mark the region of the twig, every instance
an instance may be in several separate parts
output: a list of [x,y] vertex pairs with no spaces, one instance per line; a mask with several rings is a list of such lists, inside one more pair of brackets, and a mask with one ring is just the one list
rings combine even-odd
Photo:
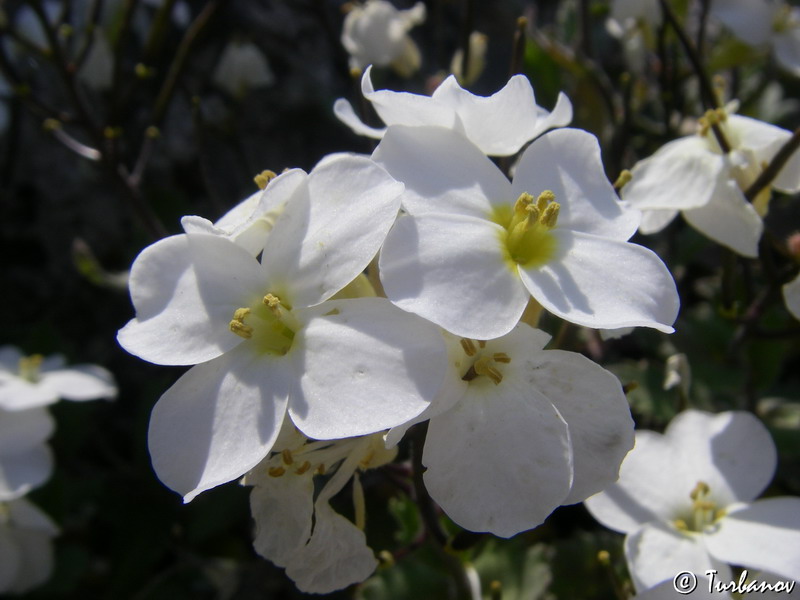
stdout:
[[791,138],[787,140],[774,156],[767,166],[745,192],[745,196],[750,203],[756,198],[761,191],[771,184],[794,153],[800,146],[800,127],[794,131]]

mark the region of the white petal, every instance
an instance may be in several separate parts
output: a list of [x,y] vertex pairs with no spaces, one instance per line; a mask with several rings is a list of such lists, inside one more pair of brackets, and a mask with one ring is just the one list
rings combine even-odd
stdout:
[[613,329],[634,326],[651,327],[670,334],[679,308],[679,299],[674,281],[663,262],[649,249],[630,243],[556,229],[552,232],[557,239],[561,256],[538,268],[520,268],[520,277],[529,291],[547,310],[568,321],[593,328]]
[[637,590],[643,590],[654,586],[666,580],[673,580],[677,574],[687,571],[700,575],[709,570],[716,570],[718,581],[731,581],[731,572],[728,566],[717,561],[708,553],[703,542],[703,535],[685,535],[661,524],[646,525],[636,532],[627,536],[625,542],[625,553],[630,573]]
[[573,115],[573,108],[570,100],[563,92],[559,92],[556,105],[550,113],[540,108],[536,136],[552,128],[563,127],[567,125],[572,121]]
[[317,439],[334,439],[375,433],[401,424],[419,415],[436,395],[441,387],[447,366],[447,355],[444,342],[437,328],[417,317],[399,310],[384,299],[363,298],[328,302],[320,307],[326,314],[312,318],[295,339],[298,349],[304,348],[301,383],[302,395],[292,399],[289,409],[293,422],[307,436]]
[[753,258],[758,256],[758,243],[763,230],[763,222],[751,204],[747,201],[735,182],[731,180],[718,187],[707,204],[699,208],[683,211],[683,215],[687,222],[706,236],[744,256]]
[[606,177],[602,162],[599,144],[596,137],[582,130],[564,128],[549,132],[536,140],[525,150],[516,168],[512,189],[514,200],[524,191],[536,197],[544,190],[552,190],[559,205],[558,227],[624,240],[631,238],[639,225],[640,213],[621,203],[613,187]]
[[138,315],[118,332],[118,342],[129,352],[155,364],[189,365],[210,360],[238,345],[243,340],[229,331],[229,323],[235,310],[250,305],[257,296],[263,277],[257,261],[244,249],[225,238],[208,234],[175,235],[159,241],[142,251],[131,268],[130,283],[131,296]]
[[351,129],[354,133],[375,139],[381,139],[387,128],[374,128],[367,125],[357,116],[350,102],[344,98],[340,98],[335,101],[333,109],[336,117]]
[[790,282],[784,285],[782,289],[786,306],[789,311],[796,319],[800,320],[800,274]]
[[[638,593],[634,596],[634,600],[681,600],[686,598],[686,592],[679,592],[675,590],[676,582],[674,578],[663,582],[656,586]],[[687,579],[687,585],[691,586],[696,585],[695,589],[691,593],[692,600],[730,600],[730,596],[721,592],[709,591],[709,579],[702,574],[693,574],[697,579]],[[682,580],[679,580],[677,585],[681,585]],[[690,589],[684,587],[679,589]]]
[[404,92],[396,92],[388,90],[375,91],[371,82],[371,66],[364,71],[362,78],[362,93],[366,99],[370,101],[379,116],[387,126],[396,125],[422,126],[427,125],[437,125],[448,128],[454,128],[458,120],[454,110],[433,101],[430,97]]
[[[539,525],[567,497],[572,480],[572,456],[568,428],[555,407],[526,380],[530,371],[523,355],[512,349],[513,344],[504,338],[496,341],[497,349],[509,348],[512,361],[504,367],[502,380],[498,386],[484,377],[473,380],[464,398],[451,410],[430,420],[422,461],[428,469],[423,476],[430,495],[457,524],[472,531],[487,531],[504,538]],[[509,338],[524,336],[524,331],[515,330]]]
[[791,137],[791,133],[784,129],[762,121],[739,115],[728,115],[726,125],[739,140],[740,146],[754,152],[758,163],[765,161],[769,162],[783,144]]
[[517,323],[530,296],[516,274],[503,259],[500,238],[505,233],[498,225],[470,217],[430,214],[417,218],[406,216],[399,219],[387,237],[380,258],[380,276],[385,291],[390,300],[402,309],[415,313],[460,336],[476,339],[488,339],[505,334]]
[[11,521],[17,526],[31,530],[40,531],[48,534],[54,536],[58,534],[58,528],[49,516],[28,500],[24,498],[20,498],[10,502],[6,505],[9,511]]
[[148,436],[148,443],[154,469],[163,483],[183,496],[187,503],[201,492],[239,477],[251,469],[268,454],[279,432],[292,384],[293,373],[287,367],[288,361],[252,353],[249,348],[242,346],[217,359],[198,365],[187,372],[159,399],[152,412]]
[[51,476],[53,469],[53,459],[52,454],[48,446],[43,444],[14,454],[0,456],[0,501],[9,500],[20,497],[45,483]]
[[619,381],[615,376],[580,354],[555,350],[539,353],[532,362],[529,378],[531,384],[554,404],[568,424],[573,452],[573,481],[571,491],[563,503],[569,504],[583,501],[589,496],[604,489],[617,480],[621,462],[634,444],[634,428],[628,404]]
[[796,77],[800,76],[800,29],[796,26],[790,26],[786,31],[779,34],[775,34],[773,38],[773,51],[778,62],[782,67],[791,73]]
[[652,156],[637,163],[632,170],[632,180],[622,188],[622,197],[639,210],[670,210],[696,208],[707,204],[727,173],[726,161],[722,156],[711,151],[701,136],[688,136],[666,144]]
[[55,428],[55,422],[47,410],[42,408],[36,408],[20,411],[10,411],[0,410],[0,458],[21,451],[30,449],[42,443],[51,436]]
[[17,348],[10,345],[5,345],[0,348],[0,375],[7,375],[12,374],[16,376],[19,365],[19,360],[25,355]]
[[318,502],[316,506],[314,531],[307,546],[301,550],[287,567],[286,573],[296,584],[301,591],[308,593],[325,594],[365,580],[372,574],[378,564],[372,552],[367,545],[364,533],[348,520],[334,511],[326,502]]
[[776,4],[764,2],[753,2],[738,0],[715,0],[711,7],[711,14],[718,19],[740,39],[750,45],[759,46],[767,43],[773,38],[774,34],[772,25]]
[[496,156],[506,156],[514,154],[525,144],[541,132],[540,110],[535,101],[533,90],[526,76],[514,75],[503,88],[491,96],[485,97],[475,95],[460,87],[455,77],[451,75],[432,94],[433,99],[455,110],[462,123],[467,137],[486,154]]
[[24,411],[53,404],[59,400],[59,394],[50,387],[33,383],[18,377],[9,377],[0,383],[0,409],[10,411]]
[[717,523],[717,530],[707,534],[706,543],[710,553],[719,560],[729,563],[747,567],[767,570],[786,578],[796,580],[800,579],[800,498],[790,497],[774,497],[759,500],[738,510],[732,510]]
[[307,193],[292,199],[278,219],[266,242],[262,261],[270,284],[285,285],[288,291],[288,301],[294,308],[314,305],[332,296],[356,277],[377,253],[400,208],[400,197],[403,187],[367,157],[342,154],[327,158],[310,173],[307,182]]
[[0,561],[0,593],[5,593],[12,590],[18,574],[21,568],[21,564],[23,559],[21,550],[12,529],[8,526],[0,525],[0,557],[3,557]]
[[86,365],[74,365],[67,369],[45,372],[41,373],[41,384],[54,389],[61,398],[74,401],[92,400],[102,398],[114,399],[117,394],[117,388],[112,373],[98,365]]
[[52,574],[54,567],[54,554],[52,536],[40,531],[14,528],[13,534],[17,543],[21,559],[19,568],[16,575],[12,589],[13,593],[22,593],[30,590],[44,583]]
[[640,233],[647,235],[659,232],[672,222],[679,212],[676,210],[657,210],[643,210],[641,222],[639,226]]
[[389,129],[373,154],[373,159],[386,168],[392,176],[406,185],[403,200],[403,208],[414,216],[433,212],[473,216],[484,219],[489,217],[493,204],[513,204],[516,199],[512,194],[511,185],[503,174],[481,150],[458,132],[439,127],[397,127]]
[[[299,475],[290,472],[278,477],[272,477],[266,473],[257,475],[252,472],[247,476],[248,484],[256,483],[250,495],[251,512],[256,525],[255,538],[253,544],[256,551],[262,556],[280,567],[285,567],[290,561],[293,555],[303,548],[311,535],[314,485],[311,472]],[[267,470],[267,464],[260,464],[255,470]]]

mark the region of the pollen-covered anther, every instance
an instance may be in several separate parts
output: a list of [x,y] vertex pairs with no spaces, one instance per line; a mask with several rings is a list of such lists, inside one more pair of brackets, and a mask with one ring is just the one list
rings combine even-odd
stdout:
[[465,338],[460,339],[460,343],[465,354],[470,357],[475,356],[477,352],[477,350],[472,339]]
[[296,474],[300,475],[306,472],[310,469],[312,465],[311,464],[308,460],[305,460],[295,471]]
[[281,466],[276,466],[278,467],[272,467],[268,469],[268,472],[269,476],[277,478],[278,477],[280,477],[286,473],[286,472],[285,468]]
[[253,332],[253,328],[245,324],[244,320],[251,311],[249,308],[239,308],[234,313],[233,319],[229,323],[229,330],[245,339],[251,339]]
[[20,358],[18,364],[18,370],[20,377],[31,382],[36,382],[39,377],[40,368],[44,359],[43,355],[39,354],[34,354],[29,356]]
[[281,453],[284,464],[289,465],[293,464],[294,461],[291,450],[287,449],[284,449]]
[[546,208],[540,218],[540,223],[549,230],[556,226],[560,210],[560,204],[556,202],[551,202]]
[[270,170],[265,170],[260,173],[254,177],[254,182],[258,185],[259,189],[264,190],[272,179],[278,176],[276,173]]
[[690,493],[690,498],[695,501],[699,498],[704,497],[708,495],[710,491],[708,484],[702,481],[698,481],[694,489]]
[[503,377],[502,373],[490,364],[494,361],[492,357],[485,356],[476,361],[473,366],[475,373],[486,376],[497,386],[502,381]]
[[497,352],[492,355],[492,359],[496,362],[503,363],[507,364],[511,362],[511,358],[506,354],[501,352]]

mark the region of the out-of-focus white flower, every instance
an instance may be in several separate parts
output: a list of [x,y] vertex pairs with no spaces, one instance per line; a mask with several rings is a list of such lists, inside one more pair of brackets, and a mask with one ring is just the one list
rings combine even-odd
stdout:
[[423,479],[430,494],[452,520],[467,529],[508,537],[539,525],[558,505],[578,503],[617,480],[620,463],[633,444],[633,426],[628,405],[619,381],[612,374],[577,353],[543,349],[551,336],[521,323],[506,336],[484,342],[447,336],[450,350],[450,371],[442,393],[421,416],[387,434],[387,444],[396,443],[411,424],[430,418],[422,461],[426,468]]
[[784,285],[782,289],[786,306],[789,311],[796,319],[800,320],[800,274],[790,282]]
[[662,12],[658,0],[614,0],[611,5],[610,13],[606,23],[606,28],[610,35],[621,41],[626,58],[626,62],[634,72],[641,73],[645,70],[648,46],[652,44],[654,29],[660,26],[662,18]]
[[771,46],[774,55],[779,65],[796,76],[800,76],[800,8],[779,1],[769,0],[714,0],[711,5],[710,14],[718,19],[739,39],[749,45],[757,47]]
[[686,354],[682,353],[677,353],[670,356],[667,360],[663,385],[663,390],[669,390],[678,387],[681,393],[686,398],[688,398],[691,384],[691,369]]
[[112,86],[113,72],[113,56],[111,47],[104,32],[101,28],[100,30],[95,31],[90,51],[83,64],[78,72],[78,78],[89,87],[95,90],[102,91],[108,90]]
[[[367,545],[364,533],[365,515],[364,499],[358,473],[390,462],[396,455],[396,449],[386,450],[381,434],[329,442],[309,440],[295,431],[289,438],[284,434],[275,447],[282,450],[260,464],[244,477],[242,484],[254,486],[250,497],[251,511],[256,524],[254,546],[258,553],[286,570],[287,575],[294,580],[300,590],[309,593],[327,593],[364,580],[374,571],[377,561]],[[334,511],[329,502],[352,478],[355,524]]]
[[[622,198],[643,212],[640,230],[644,234],[659,232],[680,212],[689,224],[713,240],[744,256],[753,257],[758,256],[758,243],[763,230],[762,216],[766,214],[771,194],[769,186],[761,192],[751,205],[743,194],[792,134],[787,130],[753,119],[719,110],[708,113],[700,122],[698,134],[681,138],[667,143],[652,156],[637,163],[632,170],[632,180],[622,188]],[[795,153],[771,184],[772,189],[788,193],[800,192],[800,153]],[[709,118],[716,122],[733,150],[724,155],[710,126]]]
[[457,132],[443,128],[391,126],[372,157],[406,186],[402,204],[409,215],[400,217],[384,243],[380,259],[380,276],[387,296],[401,308],[420,315],[459,336],[486,340],[509,333],[519,320],[531,296],[547,310],[568,321],[589,327],[610,329],[644,325],[670,333],[680,304],[674,282],[663,262],[649,249],[627,242],[638,226],[639,214],[621,203],[603,171],[598,142],[589,132],[559,128],[536,139],[523,153],[512,184],[482,151]]
[[364,5],[355,4],[345,17],[341,39],[342,44],[350,55],[350,64],[352,68],[363,69],[369,65],[390,66],[401,76],[408,77],[418,70],[421,63],[420,51],[408,33],[413,27],[424,22],[426,14],[425,4],[418,2],[409,10],[398,10],[387,0],[368,0]]
[[58,529],[48,516],[27,500],[20,498],[9,502],[0,502],[0,593],[24,593],[44,583],[53,572],[53,555],[52,538],[58,534]]
[[53,465],[52,454],[45,441],[51,436],[55,426],[53,420],[46,408],[32,408],[27,410],[9,411],[0,409],[0,502],[18,498],[46,482],[52,473]]
[[376,254],[396,216],[403,187],[368,158],[342,154],[326,157],[308,175],[299,170],[286,172],[266,186],[266,195],[276,194],[282,201],[263,200],[276,211],[274,225],[262,241],[261,260],[228,236],[203,232],[182,234],[159,241],[142,251],[131,269],[130,286],[137,317],[119,332],[118,341],[130,352],[156,364],[195,365],[157,402],[150,420],[149,445],[154,468],[162,481],[189,501],[202,491],[242,476],[269,454],[287,412],[295,425],[309,437],[324,440],[364,435],[392,427],[418,415],[438,391],[447,355],[437,329],[379,298],[329,299],[357,277]]
[[100,366],[87,364],[75,365],[65,369],[65,358],[60,355],[45,357],[41,355],[24,356],[18,349],[12,346],[2,346],[0,350],[0,409],[13,411],[49,405],[61,399],[76,401],[83,401],[104,398],[113,399],[117,394],[117,388],[111,373]]
[[273,84],[275,78],[266,58],[254,43],[232,40],[225,47],[212,77],[214,83],[235,97],[242,97],[248,90]]
[[[486,154],[492,156],[508,156],[516,153],[528,142],[549,129],[569,124],[572,118],[572,106],[565,94],[559,93],[557,104],[551,113],[536,104],[533,89],[524,75],[514,75],[502,89],[489,97],[477,96],[462,88],[453,75],[449,77],[429,96],[383,90],[374,91],[369,68],[362,76],[362,92],[386,125],[437,126],[455,130],[463,134]],[[356,133],[377,139],[382,138],[387,130],[369,127],[357,117],[350,103],[344,99],[338,99],[333,106],[336,116]]]
[[477,31],[472,31],[468,39],[469,49],[468,63],[465,70],[463,63],[464,50],[460,47],[454,54],[450,64],[450,72],[455,76],[457,81],[463,85],[469,85],[478,79],[485,67],[488,36]]
[[700,575],[713,568],[721,582],[732,580],[729,564],[770,571],[783,578],[800,579],[800,498],[777,497],[755,500],[772,479],[777,463],[775,446],[765,426],[748,412],[727,412],[716,415],[694,410],[679,413],[663,434],[637,430],[635,447],[622,464],[619,481],[586,501],[587,509],[605,526],[625,534],[625,552],[630,572],[637,590],[645,590],[672,578],[683,570]]

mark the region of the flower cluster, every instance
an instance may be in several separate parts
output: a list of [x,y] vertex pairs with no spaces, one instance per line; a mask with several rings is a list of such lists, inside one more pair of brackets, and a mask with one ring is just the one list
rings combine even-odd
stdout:
[[[149,446],[157,476],[188,501],[207,489],[241,477],[250,486],[258,552],[281,566],[303,591],[327,592],[367,578],[377,564],[364,539],[365,514],[358,472],[392,461],[396,444],[413,424],[429,421],[422,459],[426,491],[458,525],[507,537],[539,525],[557,506],[580,502],[611,484],[634,439],[629,409],[618,379],[582,355],[545,348],[550,336],[532,326],[542,309],[568,321],[595,328],[650,327],[670,333],[679,306],[673,278],[653,252],[628,241],[639,225],[639,213],[620,200],[605,176],[596,139],[585,131],[557,128],[571,119],[571,105],[563,95],[552,114],[537,106],[529,82],[519,75],[493,97],[475,97],[449,78],[431,97],[372,90],[369,68],[363,76],[363,90],[387,124],[385,131],[366,128],[343,100],[336,111],[354,130],[382,139],[371,157],[337,153],[323,158],[309,173],[296,169],[257,176],[261,189],[215,223],[197,216],[183,218],[184,233],[163,239],[142,251],[132,266],[129,288],[137,316],[119,331],[118,340],[127,351],[159,365],[195,365],[160,398],[150,417]],[[352,479],[356,524],[335,512],[328,501]],[[511,182],[486,155],[513,155],[530,141]]]
[[55,422],[46,408],[61,398],[76,401],[115,397],[117,392],[112,376],[107,370],[96,365],[77,365],[65,369],[65,359],[59,355],[47,357],[40,355],[25,356],[14,346],[3,346],[0,350],[0,566],[0,593],[8,591],[18,593],[42,584],[52,572],[53,555],[51,540],[58,532],[56,525],[42,511],[23,497],[30,491],[44,484],[54,472],[52,454],[46,442],[55,429]]

